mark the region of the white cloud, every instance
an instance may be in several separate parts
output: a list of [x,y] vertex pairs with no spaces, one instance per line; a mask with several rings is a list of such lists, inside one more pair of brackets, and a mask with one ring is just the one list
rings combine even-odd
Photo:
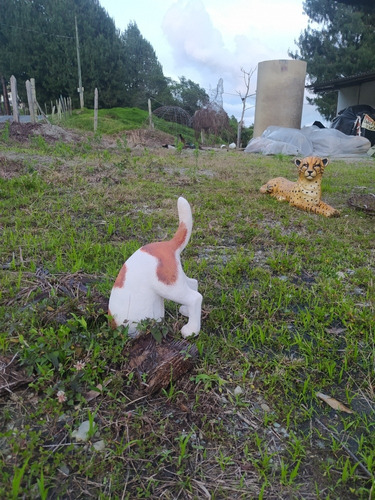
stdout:
[[[301,25],[302,13],[297,10],[295,1],[286,2],[239,0],[234,3],[205,0],[178,0],[166,11],[162,24],[163,32],[171,47],[175,70],[188,68],[199,76],[198,82],[204,87],[215,87],[219,78],[224,78],[224,105],[229,115],[234,114],[238,119],[242,105],[240,99],[236,94],[245,91],[242,68],[246,71],[256,69],[259,61],[282,58],[288,58],[288,42],[293,49],[294,40],[290,38],[291,27],[297,23]],[[251,80],[251,93],[256,90],[256,71]],[[253,121],[254,110],[247,112],[247,125]]]
[[[302,6],[303,0],[232,0],[163,0],[127,2],[126,9],[119,0],[100,0],[101,4],[115,21],[117,27],[122,31],[126,28],[130,21],[135,21],[144,37],[152,44],[165,75],[177,80],[180,75],[196,82],[208,92],[215,87],[221,77],[224,81],[224,108],[230,116],[240,117],[242,104],[237,92],[244,92],[242,67],[247,71],[257,68],[258,62],[275,59],[288,59],[288,50],[295,51],[296,47],[294,42],[307,25],[308,18],[303,13]],[[302,125],[310,124],[316,119],[323,120],[314,108],[305,104]],[[245,114],[246,125],[253,123],[254,107]],[[251,93],[256,90],[256,72],[251,79]],[[254,99],[250,99],[248,105],[254,104]]]

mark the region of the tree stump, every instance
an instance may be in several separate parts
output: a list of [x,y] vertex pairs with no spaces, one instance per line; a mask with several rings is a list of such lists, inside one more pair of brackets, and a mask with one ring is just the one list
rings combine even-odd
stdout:
[[183,339],[179,340],[168,338],[163,339],[161,343],[158,343],[151,334],[145,334],[133,340],[130,349],[127,353],[129,360],[128,368],[137,374],[141,392],[147,394],[152,394],[178,380],[193,368],[199,356],[197,347],[193,344]]

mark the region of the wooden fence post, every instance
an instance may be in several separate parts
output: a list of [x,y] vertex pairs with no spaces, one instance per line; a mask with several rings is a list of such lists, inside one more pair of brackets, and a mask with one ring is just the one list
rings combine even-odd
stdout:
[[94,97],[94,132],[98,131],[97,130],[98,120],[98,90],[99,89],[95,88]]
[[30,78],[31,89],[33,104],[34,115],[35,121],[37,121],[38,111],[38,106],[36,96],[35,78]]
[[62,116],[61,108],[61,104],[60,100],[56,100],[56,104],[57,116],[58,120],[61,120]]
[[29,109],[30,115],[30,119],[31,123],[35,123],[36,122],[34,106],[33,97],[32,92],[31,83],[28,79],[26,82],[26,87],[28,102]]
[[13,121],[18,122],[19,122],[18,102],[17,101],[17,83],[16,79],[13,74],[10,79],[11,87],[12,102],[13,114]]
[[152,112],[151,103],[151,99],[148,99],[148,104],[149,120],[149,129],[153,129],[154,127],[154,125],[152,119]]
[[59,101],[62,113],[65,117],[65,109],[64,100],[61,94],[59,100]]

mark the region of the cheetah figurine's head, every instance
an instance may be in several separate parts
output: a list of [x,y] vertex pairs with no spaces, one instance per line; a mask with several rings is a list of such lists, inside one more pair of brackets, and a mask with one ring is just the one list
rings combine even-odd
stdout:
[[320,181],[323,174],[325,168],[328,163],[328,159],[326,158],[314,157],[312,156],[301,159],[295,159],[294,162],[297,167],[300,179],[303,179],[308,181],[319,180]]

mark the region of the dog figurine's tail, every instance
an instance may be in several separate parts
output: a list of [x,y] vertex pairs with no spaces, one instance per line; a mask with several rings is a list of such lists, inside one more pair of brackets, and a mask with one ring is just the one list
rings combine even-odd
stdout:
[[173,238],[175,245],[176,250],[179,254],[185,248],[189,241],[191,235],[193,223],[191,208],[187,200],[183,197],[179,197],[177,205],[178,209],[179,221],[179,226]]

